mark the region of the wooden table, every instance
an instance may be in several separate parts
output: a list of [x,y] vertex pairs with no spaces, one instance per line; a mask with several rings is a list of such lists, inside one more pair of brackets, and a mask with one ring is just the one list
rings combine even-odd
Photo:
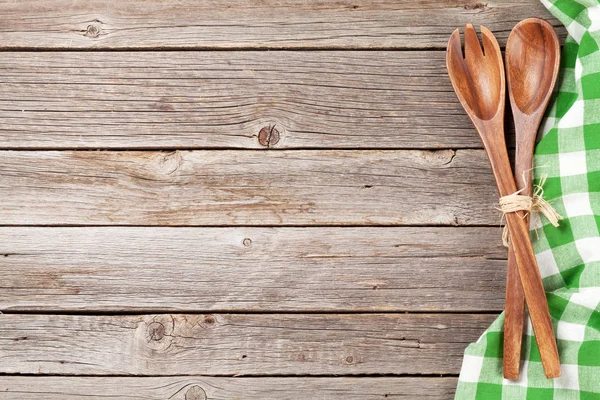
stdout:
[[479,336],[503,308],[506,249],[502,247],[493,179],[478,138],[458,103],[446,75],[444,46],[451,31],[467,22],[487,25],[503,44],[514,24],[528,16],[551,17],[538,1],[262,0],[11,1],[0,4],[0,231],[0,399],[78,399],[90,394],[101,399],[451,399],[465,346]]

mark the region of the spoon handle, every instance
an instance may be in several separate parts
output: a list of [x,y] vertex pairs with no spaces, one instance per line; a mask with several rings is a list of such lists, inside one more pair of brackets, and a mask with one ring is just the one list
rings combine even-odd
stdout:
[[[524,293],[545,373],[548,378],[555,378],[560,376],[560,364],[556,342],[541,277],[530,239],[528,226],[521,212],[517,213],[506,213],[506,219]],[[481,121],[478,125],[478,129],[491,164],[492,169],[500,196],[505,196],[514,193],[517,189],[510,165],[503,133],[503,121],[499,119]]]
[[[506,286],[505,304],[503,371],[505,379],[517,380],[519,376],[520,361],[524,318],[524,294],[516,259],[512,245],[509,247]],[[532,189],[532,165],[535,142],[535,137],[537,133],[537,126],[522,124],[523,115],[512,109],[515,117],[516,135],[515,169],[514,173],[517,189],[522,190],[521,194],[531,197]],[[525,217],[525,224],[529,226],[529,217]]]

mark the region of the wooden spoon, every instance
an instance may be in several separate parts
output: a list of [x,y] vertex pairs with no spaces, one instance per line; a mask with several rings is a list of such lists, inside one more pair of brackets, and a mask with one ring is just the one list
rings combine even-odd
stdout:
[[[503,61],[499,46],[493,34],[485,27],[481,27],[483,45],[482,49],[473,26],[469,24],[465,29],[465,54],[463,58],[459,30],[454,31],[449,40],[446,59],[449,75],[458,98],[479,133],[490,162],[500,196],[506,196],[517,191],[506,148],[504,132],[505,79]],[[546,376],[550,378],[561,376],[557,348],[545,294],[533,249],[530,241],[529,232],[523,213],[506,213],[507,225],[510,233],[519,272]]]
[[[537,132],[555,84],[559,68],[560,54],[560,46],[558,38],[553,28],[547,21],[537,18],[529,18],[516,25],[509,36],[506,48],[506,64],[509,95],[516,131],[515,181],[518,189],[522,190],[521,194],[531,196],[532,176],[532,162]],[[509,251],[507,279],[505,321],[504,330],[504,375],[505,379],[518,380],[519,371],[524,310],[524,297],[522,285],[519,279],[516,259],[511,247]],[[545,361],[559,362],[556,358],[550,358]],[[552,371],[559,366],[548,366]]]

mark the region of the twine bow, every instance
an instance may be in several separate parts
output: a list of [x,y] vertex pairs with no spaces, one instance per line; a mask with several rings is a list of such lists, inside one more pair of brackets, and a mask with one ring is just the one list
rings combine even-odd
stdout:
[[[521,211],[525,211],[521,218],[526,218],[531,212],[542,213],[554,227],[559,227],[559,221],[564,218],[543,198],[543,186],[548,175],[543,175],[540,180],[539,184],[534,185],[533,196],[520,195],[523,189],[509,195],[499,198],[499,205],[498,209],[503,212],[503,220],[506,213]],[[509,247],[510,243],[510,236],[506,224],[503,230],[502,237],[503,243],[505,247]]]

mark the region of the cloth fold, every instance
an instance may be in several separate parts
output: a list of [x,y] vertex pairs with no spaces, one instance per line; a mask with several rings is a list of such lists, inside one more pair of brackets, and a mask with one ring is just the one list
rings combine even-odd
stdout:
[[522,355],[520,379],[514,382],[503,379],[502,362],[504,314],[500,316],[476,342],[466,348],[455,400],[575,399],[580,400],[600,399],[600,107],[600,3],[595,0],[541,0],[551,13],[565,25],[569,34],[563,47],[557,91],[554,95],[539,133],[534,160],[534,182],[538,182],[543,175],[547,175],[544,196],[564,219],[557,228],[542,216],[533,213],[531,219],[532,240],[546,291],[560,355],[562,376],[556,379],[546,380],[530,322],[527,318]]

